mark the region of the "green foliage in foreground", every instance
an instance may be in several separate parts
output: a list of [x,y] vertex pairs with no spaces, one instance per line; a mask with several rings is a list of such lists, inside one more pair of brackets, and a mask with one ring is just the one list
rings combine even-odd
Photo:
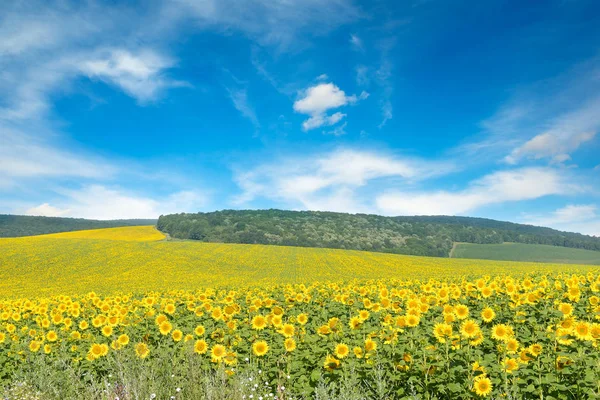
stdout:
[[452,254],[453,258],[483,259],[496,260],[523,261],[537,262],[566,263],[594,265],[600,265],[600,252],[587,250],[544,245],[525,244],[515,243],[493,244],[482,244],[458,243],[455,248]]
[[541,244],[600,251],[600,238],[545,228],[479,218],[440,216],[386,217],[376,215],[305,211],[259,210],[226,210],[208,213],[162,215],[157,222],[157,228],[174,238],[198,240],[208,242],[288,245],[293,246],[335,248],[387,252],[402,254],[448,257],[454,242],[462,242],[482,244],[498,244],[506,242]]
[[[141,360],[135,357],[110,357],[106,360],[104,372],[99,375],[82,366],[74,365],[67,360],[56,360],[49,362],[38,360],[27,365],[15,372],[11,381],[5,381],[5,387],[0,386],[1,399],[20,400],[130,400],[162,399],[184,400],[216,400],[275,399],[279,400],[296,399],[338,400],[383,399],[397,398],[390,391],[390,382],[386,382],[382,368],[375,367],[369,375],[359,375],[351,371],[337,374],[333,382],[317,369],[311,378],[315,387],[309,391],[299,390],[295,387],[292,377],[276,370],[267,371],[252,362],[246,361],[243,371],[229,377],[223,368],[208,371],[197,362],[198,357],[190,353],[185,357],[168,358],[166,353],[164,357],[148,360]],[[419,399],[407,393],[405,399]],[[409,383],[408,388],[418,385]]]
[[19,237],[82,230],[108,228],[128,226],[151,225],[155,224],[157,220],[149,219],[106,220],[93,220],[77,218],[47,217],[36,216],[4,215],[0,215],[0,237]]

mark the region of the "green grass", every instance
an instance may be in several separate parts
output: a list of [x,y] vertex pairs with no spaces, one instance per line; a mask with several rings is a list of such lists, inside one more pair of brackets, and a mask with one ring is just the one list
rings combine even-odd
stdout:
[[595,251],[562,247],[556,246],[533,244],[508,243],[500,244],[483,244],[457,243],[452,255],[453,258],[500,260],[561,263],[596,265],[600,265],[600,252]]

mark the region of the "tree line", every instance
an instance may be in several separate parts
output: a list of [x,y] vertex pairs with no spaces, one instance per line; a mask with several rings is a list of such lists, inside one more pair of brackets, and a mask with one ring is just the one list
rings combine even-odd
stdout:
[[600,238],[546,228],[480,218],[445,216],[423,216],[389,217],[374,215],[308,211],[271,210],[227,210],[205,213],[184,213],[160,216],[157,223],[158,229],[174,238],[197,240],[207,242],[265,244],[364,250],[403,254],[447,257],[454,242],[485,244],[512,242],[534,244],[543,244],[600,251]]
[[157,219],[139,219],[117,220],[93,220],[77,218],[55,217],[30,216],[12,215],[4,215],[0,214],[0,237],[13,237],[28,236],[81,230],[118,227],[125,226],[148,225],[156,225]]

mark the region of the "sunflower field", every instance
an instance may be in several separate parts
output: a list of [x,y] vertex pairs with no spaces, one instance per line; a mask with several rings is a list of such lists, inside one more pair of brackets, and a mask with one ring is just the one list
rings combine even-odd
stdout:
[[[589,267],[549,267],[527,263],[507,274],[510,264],[483,263],[477,271],[459,274],[452,268],[463,260],[450,260],[443,277],[440,263],[416,272],[410,269],[410,257],[395,256],[402,268],[361,265],[363,276],[333,278],[327,268],[357,268],[345,263],[323,262],[311,279],[306,273],[290,276],[261,264],[262,275],[278,272],[267,281],[255,278],[260,273],[246,274],[246,282],[223,279],[223,284],[203,284],[185,270],[195,289],[164,279],[162,289],[156,289],[157,278],[149,279],[149,290],[106,290],[102,282],[86,281],[90,289],[45,295],[5,295],[0,300],[0,386],[15,393],[27,385],[35,397],[4,397],[46,399],[84,398],[111,399],[192,399],[201,398],[278,399],[321,398],[426,399],[600,399],[600,273]],[[208,377],[226,396],[209,395]],[[232,272],[222,267],[221,275],[244,275],[243,264]],[[136,279],[124,273],[123,281],[142,282],[152,270]],[[47,238],[40,238],[37,258],[44,254]],[[225,252],[222,256],[233,267],[241,262]],[[0,260],[16,260],[14,253],[4,253]],[[16,242],[9,240],[0,245],[14,249]],[[80,262],[92,271],[96,267]],[[57,269],[56,274],[71,272]]]

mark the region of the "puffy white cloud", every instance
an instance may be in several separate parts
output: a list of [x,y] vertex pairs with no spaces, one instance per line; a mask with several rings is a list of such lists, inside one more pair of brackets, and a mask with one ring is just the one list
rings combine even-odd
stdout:
[[556,229],[567,231],[578,232],[589,235],[600,236],[600,216],[597,212],[598,208],[595,204],[570,204],[555,210],[547,214],[523,215],[522,222],[528,224],[552,227]]
[[96,78],[117,86],[131,96],[143,103],[155,100],[164,88],[188,85],[183,82],[174,81],[164,77],[164,71],[174,66],[173,60],[150,49],[143,49],[134,53],[125,49],[109,49],[102,51],[96,56],[91,59],[80,62],[78,66],[81,72],[91,78]]
[[344,91],[332,83],[320,83],[305,90],[301,98],[294,103],[294,110],[299,113],[310,115],[310,118],[303,122],[303,130],[310,130],[325,125],[332,125],[340,121],[346,115],[338,112],[330,116],[326,115],[327,111],[350,104],[355,104],[358,100],[367,99],[368,93],[363,91],[359,96],[353,95],[347,96]]
[[554,131],[540,134],[534,137],[522,145],[513,150],[504,160],[511,164],[515,164],[521,159],[525,157],[536,159],[549,158],[552,163],[561,163],[571,159],[569,153],[576,150],[584,143],[590,141],[595,137],[597,132],[589,132],[575,133],[567,131],[562,131],[558,132]]
[[600,57],[595,57],[571,68],[572,69],[556,77],[533,83],[517,90],[508,103],[500,107],[494,115],[481,122],[482,132],[478,140],[460,146],[457,151],[472,160],[487,162],[493,157],[512,165],[529,161],[546,161],[550,164],[562,164],[575,157],[575,152],[585,144],[591,144],[600,130],[600,80],[597,75],[600,68]]
[[357,100],[356,96],[346,96],[345,92],[332,83],[321,83],[306,90],[302,98],[298,100],[294,103],[294,111],[305,114],[321,114],[332,108],[337,108],[345,105],[349,103],[353,103]]
[[[454,169],[454,165],[401,157],[374,151],[343,149],[339,149],[326,153],[278,160],[249,169],[240,170],[235,175],[235,180],[243,192],[233,201],[238,205],[247,203],[257,198],[264,198],[285,203],[285,207],[344,211],[353,212],[373,210],[371,205],[361,204],[355,189],[366,187],[371,183],[384,178],[397,179],[406,182],[413,182],[450,172]],[[329,208],[337,204],[336,208]]]
[[523,168],[521,169],[495,172],[473,182],[465,189],[457,191],[396,192],[383,194],[377,197],[376,202],[378,209],[385,214],[402,215],[454,215],[466,213],[486,205],[534,199],[550,195],[566,195],[583,190],[580,186],[569,182],[568,178],[563,175],[563,171],[549,168]]
[[46,203],[30,208],[25,212],[30,215],[63,216],[104,220],[114,219],[156,218],[162,214],[197,211],[206,205],[207,196],[197,191],[179,191],[163,197],[151,197],[128,192],[118,188],[110,188],[103,185],[89,185],[77,190],[62,190],[63,199],[56,205]]
[[55,217],[68,216],[71,210],[69,209],[61,209],[54,207],[47,203],[44,203],[38,206],[30,208],[25,211],[25,215]]
[[330,126],[335,124],[343,119],[347,115],[341,112],[337,112],[329,116],[321,114],[315,115],[303,122],[303,130],[310,130],[322,126]]

